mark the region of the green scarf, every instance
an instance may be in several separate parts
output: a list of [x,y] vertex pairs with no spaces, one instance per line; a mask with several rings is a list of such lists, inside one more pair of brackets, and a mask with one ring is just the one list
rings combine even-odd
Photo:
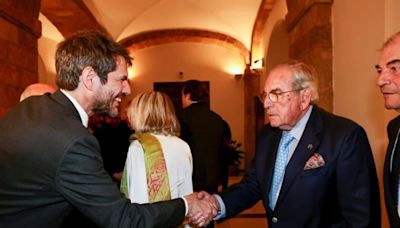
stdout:
[[[170,188],[168,174],[163,152],[160,143],[155,136],[148,133],[137,133],[133,135],[133,140],[137,139],[140,143],[144,151],[147,184],[148,196],[150,203],[159,201],[170,200],[171,198]],[[127,166],[125,165],[121,182],[120,189],[123,194],[128,198],[127,175]]]

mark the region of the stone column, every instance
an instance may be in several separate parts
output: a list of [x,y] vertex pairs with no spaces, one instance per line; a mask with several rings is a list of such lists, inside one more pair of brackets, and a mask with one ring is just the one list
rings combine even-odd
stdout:
[[0,3],[0,88],[0,117],[4,115],[11,107],[18,103],[20,94],[25,87],[30,84],[38,81],[38,39],[41,35],[41,24],[38,18],[40,10],[40,0],[32,0],[28,1],[22,0],[2,0]]
[[287,29],[288,29],[290,46],[289,49],[289,56],[293,59],[297,59],[313,66],[319,74],[319,92],[320,98],[318,105],[322,107],[328,111],[332,111],[333,107],[332,68],[332,38],[331,9],[333,0],[287,0],[288,12],[286,17]]
[[245,157],[245,170],[249,167],[251,161],[254,157],[256,144],[257,126],[257,111],[256,113],[257,108],[255,102],[255,98],[259,95],[260,81],[260,74],[256,71],[250,70],[248,66],[244,73],[243,77],[244,83],[244,107],[244,137],[245,143],[244,147]]

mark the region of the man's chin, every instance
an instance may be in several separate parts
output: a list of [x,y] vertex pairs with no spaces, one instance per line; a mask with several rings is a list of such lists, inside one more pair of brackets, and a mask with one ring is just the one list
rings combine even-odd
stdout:
[[396,111],[400,110],[400,104],[394,104],[391,102],[385,101],[385,108],[389,110],[396,110]]

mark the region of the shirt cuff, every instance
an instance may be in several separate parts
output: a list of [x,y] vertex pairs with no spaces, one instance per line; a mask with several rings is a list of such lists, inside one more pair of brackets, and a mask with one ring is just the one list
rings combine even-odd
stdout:
[[185,206],[185,217],[186,217],[188,213],[188,208],[189,210],[188,205],[188,203],[186,199],[183,197],[179,197],[182,199],[183,199]]
[[226,215],[226,208],[224,203],[222,199],[219,195],[215,194],[212,195],[217,199],[217,200],[219,204],[220,209],[218,210],[217,215],[212,219],[217,220],[218,220],[225,217]]

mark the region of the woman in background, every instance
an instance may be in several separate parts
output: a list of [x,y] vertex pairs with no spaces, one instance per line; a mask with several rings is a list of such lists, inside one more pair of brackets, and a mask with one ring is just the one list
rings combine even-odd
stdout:
[[149,203],[177,198],[189,194],[193,192],[192,181],[192,157],[188,144],[179,138],[180,126],[175,113],[174,107],[170,99],[166,94],[159,92],[145,92],[136,96],[132,101],[127,111],[127,116],[131,126],[135,131],[129,148],[122,181],[121,186],[121,192],[134,203]]

